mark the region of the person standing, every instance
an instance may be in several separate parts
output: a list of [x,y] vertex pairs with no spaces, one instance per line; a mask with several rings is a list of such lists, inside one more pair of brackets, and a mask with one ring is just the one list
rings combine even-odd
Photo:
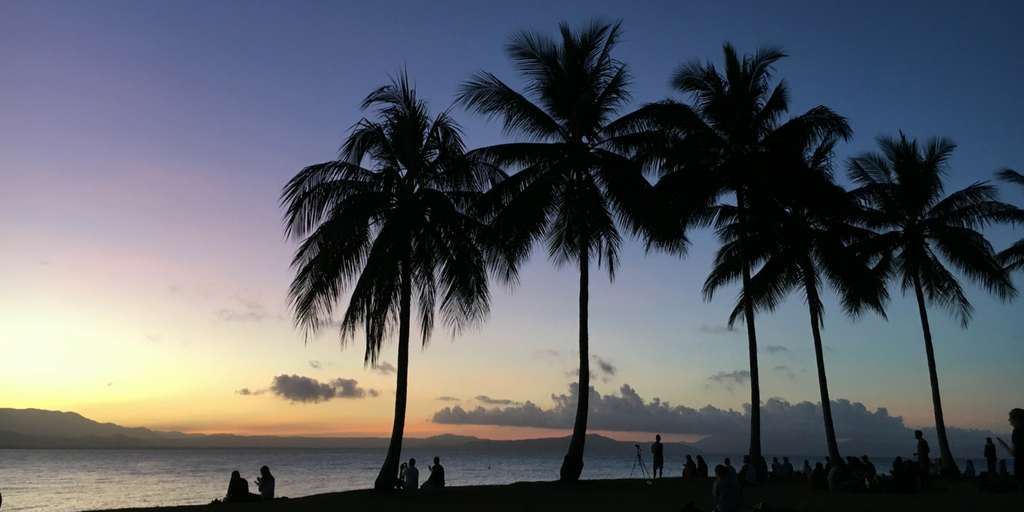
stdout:
[[663,448],[660,435],[656,435],[656,440],[652,445],[651,449],[653,456],[653,477],[658,478],[660,474],[663,478],[663,467],[664,463]]
[[986,442],[983,453],[987,463],[987,468],[988,476],[990,479],[995,477],[996,473],[997,456],[996,449],[991,437],[986,438]]
[[1013,457],[1014,463],[1014,476],[1019,488],[1024,493],[1024,409],[1019,408],[1015,408],[1009,412],[1009,422],[1013,429],[1011,436],[1011,442],[1009,445],[999,437],[997,439],[1001,446]]
[[930,457],[929,459],[930,449],[926,440],[924,440],[922,430],[915,430],[915,437],[917,440],[917,450],[916,454],[919,467],[919,476],[921,484],[921,488],[924,489],[928,487],[929,477]]

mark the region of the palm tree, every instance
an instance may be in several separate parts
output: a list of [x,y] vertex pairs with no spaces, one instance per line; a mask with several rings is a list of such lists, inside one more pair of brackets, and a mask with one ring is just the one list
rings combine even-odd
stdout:
[[[787,295],[798,289],[803,291],[810,315],[827,447],[831,461],[841,461],[831,411],[820,330],[823,325],[824,306],[821,300],[820,288],[824,279],[838,295],[847,314],[857,315],[867,306],[884,315],[884,305],[887,295],[882,279],[869,268],[857,249],[872,233],[851,223],[859,217],[859,208],[853,197],[833,181],[831,157],[835,142],[829,139],[807,154],[796,155],[796,159],[778,162],[784,174],[772,183],[779,189],[772,194],[776,201],[770,211],[762,209],[759,216],[748,219],[746,230],[746,253],[751,263],[761,267],[750,279],[750,287],[744,290],[729,320],[729,326],[744,313],[745,297],[749,294],[756,311],[774,311]],[[725,206],[717,218],[723,245],[717,254],[714,268],[705,285],[705,290],[712,290],[739,279],[742,273],[742,265],[737,208]],[[789,153],[800,148],[789,148]]]
[[[999,259],[1006,267],[1009,272],[1024,270],[1024,237],[1006,249],[999,253]],[[1009,183],[1013,183],[1024,187],[1024,175],[1010,169],[1004,169],[997,173],[998,178]],[[1020,223],[1024,224],[1024,212],[1017,210],[1009,220],[1016,223]]]
[[301,242],[292,263],[296,273],[288,293],[296,324],[309,340],[331,324],[334,309],[345,293],[351,292],[340,326],[342,346],[351,341],[360,326],[365,334],[365,363],[375,366],[383,343],[398,331],[397,383],[394,425],[388,452],[374,485],[377,490],[392,489],[398,473],[407,401],[409,346],[414,294],[422,343],[425,347],[433,329],[436,309],[453,335],[485,319],[489,310],[487,271],[490,260],[486,227],[467,212],[489,182],[501,178],[488,167],[475,166],[466,158],[459,127],[446,111],[432,119],[403,72],[388,85],[375,90],[364,101],[361,109],[378,108],[376,120],[359,120],[342,146],[339,159],[304,168],[283,189],[281,202],[285,209],[285,235]]
[[[638,158],[658,167],[660,176],[654,192],[683,224],[697,226],[709,224],[719,210],[713,207],[723,195],[732,195],[736,202],[737,246],[743,291],[751,287],[751,259],[746,253],[747,224],[771,203],[772,183],[779,171],[768,156],[772,148],[809,147],[815,142],[833,138],[847,139],[852,134],[845,119],[824,106],[818,106],[783,123],[780,118],[788,111],[789,88],[784,80],[771,88],[773,63],[786,56],[780,47],[760,47],[755,54],[739,57],[734,47],[727,43],[723,47],[725,60],[724,75],[711,63],[694,60],[682,65],[674,72],[671,83],[676,90],[691,95],[693,105],[667,100],[645,106],[620,124],[661,132],[662,137],[651,137],[633,146]],[[754,321],[755,306],[749,292],[741,296],[744,322],[747,328],[751,389],[751,437],[749,453],[762,479],[768,471],[762,462],[760,436],[760,397],[756,333]],[[714,286],[704,289],[705,298],[710,300],[715,290]],[[660,245],[666,241],[657,233],[651,243]]]
[[933,138],[921,147],[916,140],[908,140],[901,131],[899,139],[883,136],[878,139],[880,153],[865,153],[850,159],[847,174],[859,187],[855,192],[869,208],[868,226],[881,232],[876,238],[884,268],[889,268],[893,278],[898,279],[903,293],[912,290],[916,298],[923,330],[939,447],[944,466],[952,474],[959,473],[949,448],[943,418],[933,345],[926,305],[933,304],[943,306],[960,319],[965,329],[974,311],[958,280],[944,264],[943,260],[1004,301],[1015,298],[1016,291],[1006,271],[999,263],[991,245],[978,230],[990,222],[1003,218],[1013,207],[996,200],[996,188],[986,183],[975,183],[943,198],[943,179],[955,144],[946,138]]
[[592,258],[604,264],[613,279],[621,240],[613,214],[622,213],[630,195],[649,186],[635,165],[612,149],[608,125],[628,100],[630,77],[624,66],[610,56],[621,35],[620,23],[610,24],[595,20],[576,32],[563,22],[560,26],[560,42],[537,32],[523,31],[513,35],[505,50],[526,81],[525,94],[517,92],[489,72],[478,72],[463,84],[457,101],[473,112],[502,119],[505,134],[520,136],[524,141],[477,149],[473,154],[502,167],[518,168],[518,172],[491,190],[491,220],[500,237],[512,248],[515,259],[527,258],[533,242],[543,238],[556,267],[571,262],[579,267],[579,373],[577,410],[570,444],[559,474],[562,481],[577,481],[582,471],[590,388],[588,325],[589,275]]

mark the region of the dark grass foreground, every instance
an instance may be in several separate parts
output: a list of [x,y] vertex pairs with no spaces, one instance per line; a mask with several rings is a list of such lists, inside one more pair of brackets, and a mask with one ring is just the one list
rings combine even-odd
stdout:
[[[487,511],[527,512],[584,511],[589,512],[610,511],[679,512],[689,500],[706,512],[713,510],[710,492],[713,479],[666,478],[649,483],[640,479],[589,481],[566,484],[555,482],[522,482],[509,485],[454,487],[442,489],[389,494],[380,494],[370,490],[351,491],[256,503],[171,507],[126,510],[197,511],[305,511],[442,512]],[[761,487],[744,489],[744,512],[763,502],[775,509],[817,512],[913,511],[946,512],[1024,511],[1024,497],[1017,491],[998,494],[980,491],[967,483],[937,483],[940,490],[906,495],[813,491],[802,481],[768,482]]]

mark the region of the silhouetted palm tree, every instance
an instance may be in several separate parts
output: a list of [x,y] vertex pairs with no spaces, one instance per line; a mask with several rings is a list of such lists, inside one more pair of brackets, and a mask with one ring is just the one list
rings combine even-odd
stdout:
[[[857,252],[858,245],[869,239],[873,233],[850,222],[858,219],[860,212],[855,198],[833,181],[831,157],[835,141],[830,139],[812,151],[778,162],[785,175],[776,177],[775,205],[758,210],[760,215],[747,219],[746,253],[751,264],[760,268],[750,279],[749,287],[743,290],[729,321],[730,327],[743,313],[747,294],[757,311],[773,311],[793,290],[802,290],[809,309],[828,453],[832,461],[841,461],[831,411],[820,330],[824,311],[820,291],[824,279],[840,298],[844,311],[856,316],[867,306],[884,315],[884,303],[888,296],[883,282],[867,265],[867,258]],[[723,244],[717,254],[714,268],[706,283],[705,290],[711,290],[740,279],[742,265],[737,207],[723,206],[716,221]]]
[[943,179],[955,144],[946,138],[933,138],[922,147],[901,133],[899,139],[885,136],[878,138],[880,153],[866,153],[850,159],[847,174],[859,187],[855,192],[869,208],[868,226],[880,231],[874,242],[879,244],[883,268],[889,268],[893,277],[899,280],[903,294],[912,289],[916,297],[923,330],[939,447],[944,466],[953,474],[959,473],[949,449],[944,423],[932,340],[926,308],[928,303],[944,306],[966,327],[974,311],[956,277],[943,264],[942,259],[1004,301],[1017,295],[1006,270],[1001,266],[991,245],[977,229],[1006,215],[1013,207],[996,200],[996,188],[986,183],[975,183],[943,198]]
[[[676,90],[691,95],[693,105],[667,100],[645,106],[620,124],[662,133],[662,137],[649,137],[632,146],[638,158],[658,167],[661,176],[654,191],[683,224],[694,226],[710,224],[717,209],[713,207],[723,195],[733,195],[736,201],[737,245],[743,289],[749,289],[751,261],[746,252],[746,224],[759,213],[758,209],[772,203],[771,185],[778,171],[768,154],[778,148],[805,148],[825,139],[850,137],[851,131],[845,119],[824,106],[818,106],[783,123],[780,118],[788,111],[788,86],[784,80],[771,88],[772,65],[786,55],[777,47],[761,47],[755,54],[739,57],[734,47],[727,43],[723,47],[725,66],[721,74],[712,63],[694,60],[684,64],[674,72],[671,83]],[[749,453],[762,479],[767,474],[762,462],[760,436],[760,393],[753,303],[745,293],[741,297],[747,330],[751,386],[751,437]],[[716,287],[705,287],[705,297],[710,300]],[[655,233],[654,245],[662,245],[661,234]],[[669,233],[680,232],[676,226]]]
[[365,361],[374,367],[384,341],[398,331],[397,383],[394,425],[388,452],[374,486],[377,490],[393,489],[399,468],[407,398],[410,329],[414,294],[422,340],[425,346],[434,327],[435,309],[454,335],[466,327],[484,320],[489,311],[487,233],[484,225],[466,213],[490,182],[501,177],[488,167],[473,166],[465,157],[460,128],[446,112],[432,119],[403,72],[392,84],[374,91],[364,101],[361,108],[379,107],[376,120],[361,119],[344,143],[338,160],[306,167],[289,181],[282,194],[286,236],[301,242],[292,264],[296,274],[288,293],[297,326],[303,330],[307,340],[331,324],[336,305],[351,291],[341,324],[341,344],[351,341],[360,327],[366,336]]
[[[1009,272],[1024,270],[1024,237],[1013,244],[1008,248],[999,253],[999,259],[1006,267]],[[1024,189],[1024,175],[1010,169],[1004,169],[996,174],[1001,180],[1019,185]],[[1024,224],[1024,214],[1019,209],[1010,220],[1016,223]]]
[[614,217],[628,190],[650,186],[629,160],[612,150],[606,128],[627,101],[630,78],[624,65],[613,59],[610,54],[621,36],[620,23],[608,24],[596,19],[577,32],[562,22],[558,41],[538,32],[524,31],[514,34],[505,50],[526,81],[525,94],[517,92],[489,72],[478,72],[463,84],[458,101],[472,112],[502,119],[505,133],[521,137],[524,141],[479,149],[472,153],[502,167],[518,168],[517,172],[491,191],[493,225],[520,260],[527,257],[534,240],[543,239],[556,266],[572,262],[579,267],[579,362],[578,402],[572,437],[559,475],[562,481],[577,481],[582,471],[590,388],[588,329],[589,276],[591,260],[596,257],[598,266],[604,263],[613,279],[621,240]]

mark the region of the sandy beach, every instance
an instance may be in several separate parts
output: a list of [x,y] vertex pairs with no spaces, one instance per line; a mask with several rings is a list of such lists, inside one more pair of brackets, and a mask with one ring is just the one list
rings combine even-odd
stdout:
[[[706,512],[713,509],[710,492],[713,479],[666,478],[654,481],[636,479],[588,481],[571,484],[552,482],[525,482],[508,485],[453,487],[436,490],[381,494],[366,490],[332,493],[260,503],[128,509],[133,511],[154,510],[226,510],[293,511],[372,511],[376,512],[405,511],[428,512],[487,511],[528,512],[567,511],[680,511],[688,501]],[[743,499],[745,511],[764,503],[770,507],[761,510],[782,510],[835,512],[892,511],[964,512],[1024,510],[1024,499],[1019,492],[996,493],[980,491],[972,485],[962,482],[938,483],[937,490],[913,494],[886,494],[813,491],[802,481],[773,481],[744,491]]]

